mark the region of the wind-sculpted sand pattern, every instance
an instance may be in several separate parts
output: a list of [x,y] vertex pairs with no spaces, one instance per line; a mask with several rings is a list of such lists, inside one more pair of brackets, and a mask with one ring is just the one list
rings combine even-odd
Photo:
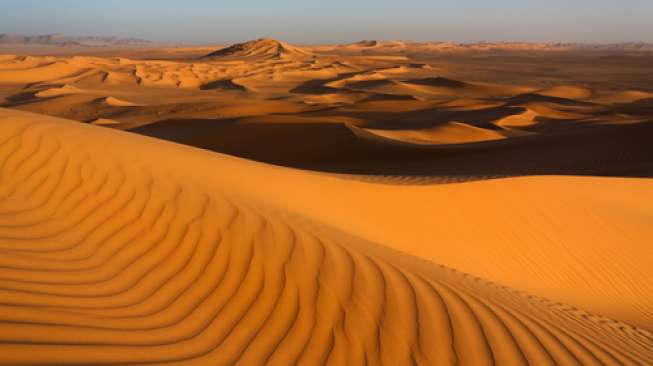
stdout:
[[653,336],[645,330],[519,292],[363,240],[250,198],[247,194],[211,187],[184,174],[184,169],[151,164],[156,159],[173,160],[173,154],[183,155],[187,165],[222,176],[220,160],[198,159],[208,153],[115,131],[49,118],[4,110],[0,126],[0,364],[29,365],[151,364],[242,365],[276,364],[393,365],[494,365],[644,365],[653,363]]

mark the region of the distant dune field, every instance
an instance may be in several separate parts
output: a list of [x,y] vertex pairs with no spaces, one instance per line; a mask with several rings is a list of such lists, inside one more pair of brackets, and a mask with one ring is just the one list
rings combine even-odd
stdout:
[[[626,73],[618,64],[595,60],[607,51],[560,44],[450,44],[365,41],[351,45],[299,47],[267,38],[215,50],[181,50],[178,56],[158,59],[147,55],[175,52],[128,49],[134,58],[112,55],[0,55],[0,365],[294,365],[653,365],[653,143],[653,88],[645,67],[634,62]],[[649,57],[647,49],[621,48],[618,57]],[[563,73],[590,67],[594,73],[565,77]]]

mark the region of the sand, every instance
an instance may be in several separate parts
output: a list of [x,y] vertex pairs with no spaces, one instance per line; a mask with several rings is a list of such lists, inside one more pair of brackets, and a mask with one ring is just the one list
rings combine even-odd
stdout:
[[653,365],[653,251],[653,207],[647,198],[653,196],[653,117],[650,69],[633,61],[627,69],[589,54],[568,53],[566,46],[507,43],[469,45],[366,41],[344,46],[298,47],[267,38],[228,47],[129,51],[130,58],[110,48],[75,56],[71,48],[54,55],[4,55],[0,60],[0,171],[0,365],[212,364],[457,365]]
[[[653,193],[649,180],[581,178],[525,178],[447,186],[411,187],[361,182],[272,167],[99,127],[2,109],[2,294],[0,362],[26,364],[157,363],[174,361],[184,364],[287,364],[291,363],[378,364],[486,364],[653,363],[652,336],[647,330],[539,297],[553,292],[588,308],[607,310],[645,328],[651,326],[647,246],[631,245],[651,238],[649,209],[637,209],[640,197]],[[527,294],[490,282],[489,278],[530,290]],[[485,279],[454,270],[453,266],[485,275]],[[547,193],[556,195],[557,201],[543,199]],[[619,235],[624,229],[632,240]],[[630,243],[628,252],[618,249]]]
[[453,145],[474,142],[491,141],[506,138],[499,132],[480,128],[457,122],[449,122],[432,128],[403,130],[388,130],[368,129],[358,128],[354,126],[351,127],[354,133],[361,138],[368,138],[391,142],[401,142],[409,144],[428,145]]
[[[72,56],[68,48],[52,56],[6,55],[0,59],[0,106],[19,109],[87,122],[99,119],[117,120],[121,129],[131,129],[172,119],[234,119],[275,114],[311,116],[317,124],[346,116],[354,118],[367,129],[429,129],[441,124],[461,123],[509,136],[557,131],[589,125],[640,122],[651,118],[650,103],[652,93],[647,52],[637,56],[638,64],[628,53],[622,56],[632,71],[622,72],[623,63],[602,61],[593,53],[587,55],[547,53],[524,60],[519,56],[455,57],[443,58],[437,53],[430,53],[413,44],[384,42],[363,42],[353,48],[375,48],[379,54],[351,54],[349,46],[332,47],[327,51],[319,47],[300,47],[269,39],[261,39],[207,52],[207,48],[180,49],[175,59],[155,59],[161,51],[129,49],[131,57],[106,56],[112,49],[97,49],[97,55]],[[461,134],[458,143],[488,140],[486,133]],[[531,109],[538,114],[532,118],[518,117]],[[399,55],[388,52],[388,48],[404,50]],[[22,52],[37,52],[30,48]],[[194,51],[198,57],[189,57]]]

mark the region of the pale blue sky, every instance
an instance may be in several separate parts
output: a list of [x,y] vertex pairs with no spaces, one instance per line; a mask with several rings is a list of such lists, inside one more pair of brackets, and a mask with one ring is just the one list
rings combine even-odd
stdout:
[[486,40],[606,42],[637,41],[653,42],[653,0],[405,0],[231,0],[227,1],[199,0],[0,0],[0,33],[25,33],[32,34],[61,33],[69,35],[108,35],[140,37],[154,40],[191,41],[226,43],[262,37],[272,37],[295,43],[329,43],[354,41],[362,39],[448,40],[468,42]]

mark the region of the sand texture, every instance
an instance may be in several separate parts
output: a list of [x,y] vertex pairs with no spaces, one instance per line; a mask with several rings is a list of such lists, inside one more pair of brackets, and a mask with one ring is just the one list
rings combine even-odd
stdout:
[[[651,238],[651,212],[638,210],[635,198],[653,194],[653,185],[644,180],[597,179],[573,207],[562,206],[570,192],[557,186],[588,185],[589,181],[549,182],[544,177],[408,189],[391,185],[360,182],[267,166],[98,127],[2,109],[2,145],[1,262],[0,361],[9,364],[125,364],[177,362],[181,364],[365,364],[601,364],[645,364],[653,362],[653,336],[644,329],[521,292],[450,268],[466,261],[469,268],[496,278],[512,274],[514,284],[526,281],[534,294],[572,285],[578,303],[599,309],[607,300],[633,293],[629,308],[620,310],[643,326],[651,326],[649,250],[644,246],[618,251],[627,243],[611,241],[622,228],[643,240]],[[422,259],[399,251],[418,255],[401,206],[393,201],[402,196],[411,201],[416,192],[437,211],[450,204],[442,198],[456,194],[460,212],[478,196],[485,196],[473,214],[420,215],[422,207],[413,202],[411,227],[422,236]],[[527,185],[541,185],[560,195],[558,202],[543,206],[517,193]],[[370,206],[371,199],[385,202],[392,210],[353,225],[355,210]],[[496,210],[492,221],[509,216],[503,227],[477,221],[485,206],[495,206],[498,191],[506,211]],[[485,235],[475,241],[460,237],[467,247],[448,239],[463,227]],[[568,229],[558,231],[559,238],[536,235],[557,222],[546,222],[543,217],[556,218]],[[586,220],[576,210],[596,219],[590,241]],[[571,248],[553,244],[580,237],[587,238]],[[352,198],[348,210],[327,201]],[[383,234],[391,248],[374,243],[370,238]],[[525,275],[534,268],[549,268],[537,278]],[[353,227],[359,235],[346,234],[338,227]],[[526,246],[519,240],[530,232],[531,240]],[[521,231],[516,228],[528,223],[533,227]],[[283,197],[292,187],[293,197]],[[151,164],[156,159],[168,164]]]

